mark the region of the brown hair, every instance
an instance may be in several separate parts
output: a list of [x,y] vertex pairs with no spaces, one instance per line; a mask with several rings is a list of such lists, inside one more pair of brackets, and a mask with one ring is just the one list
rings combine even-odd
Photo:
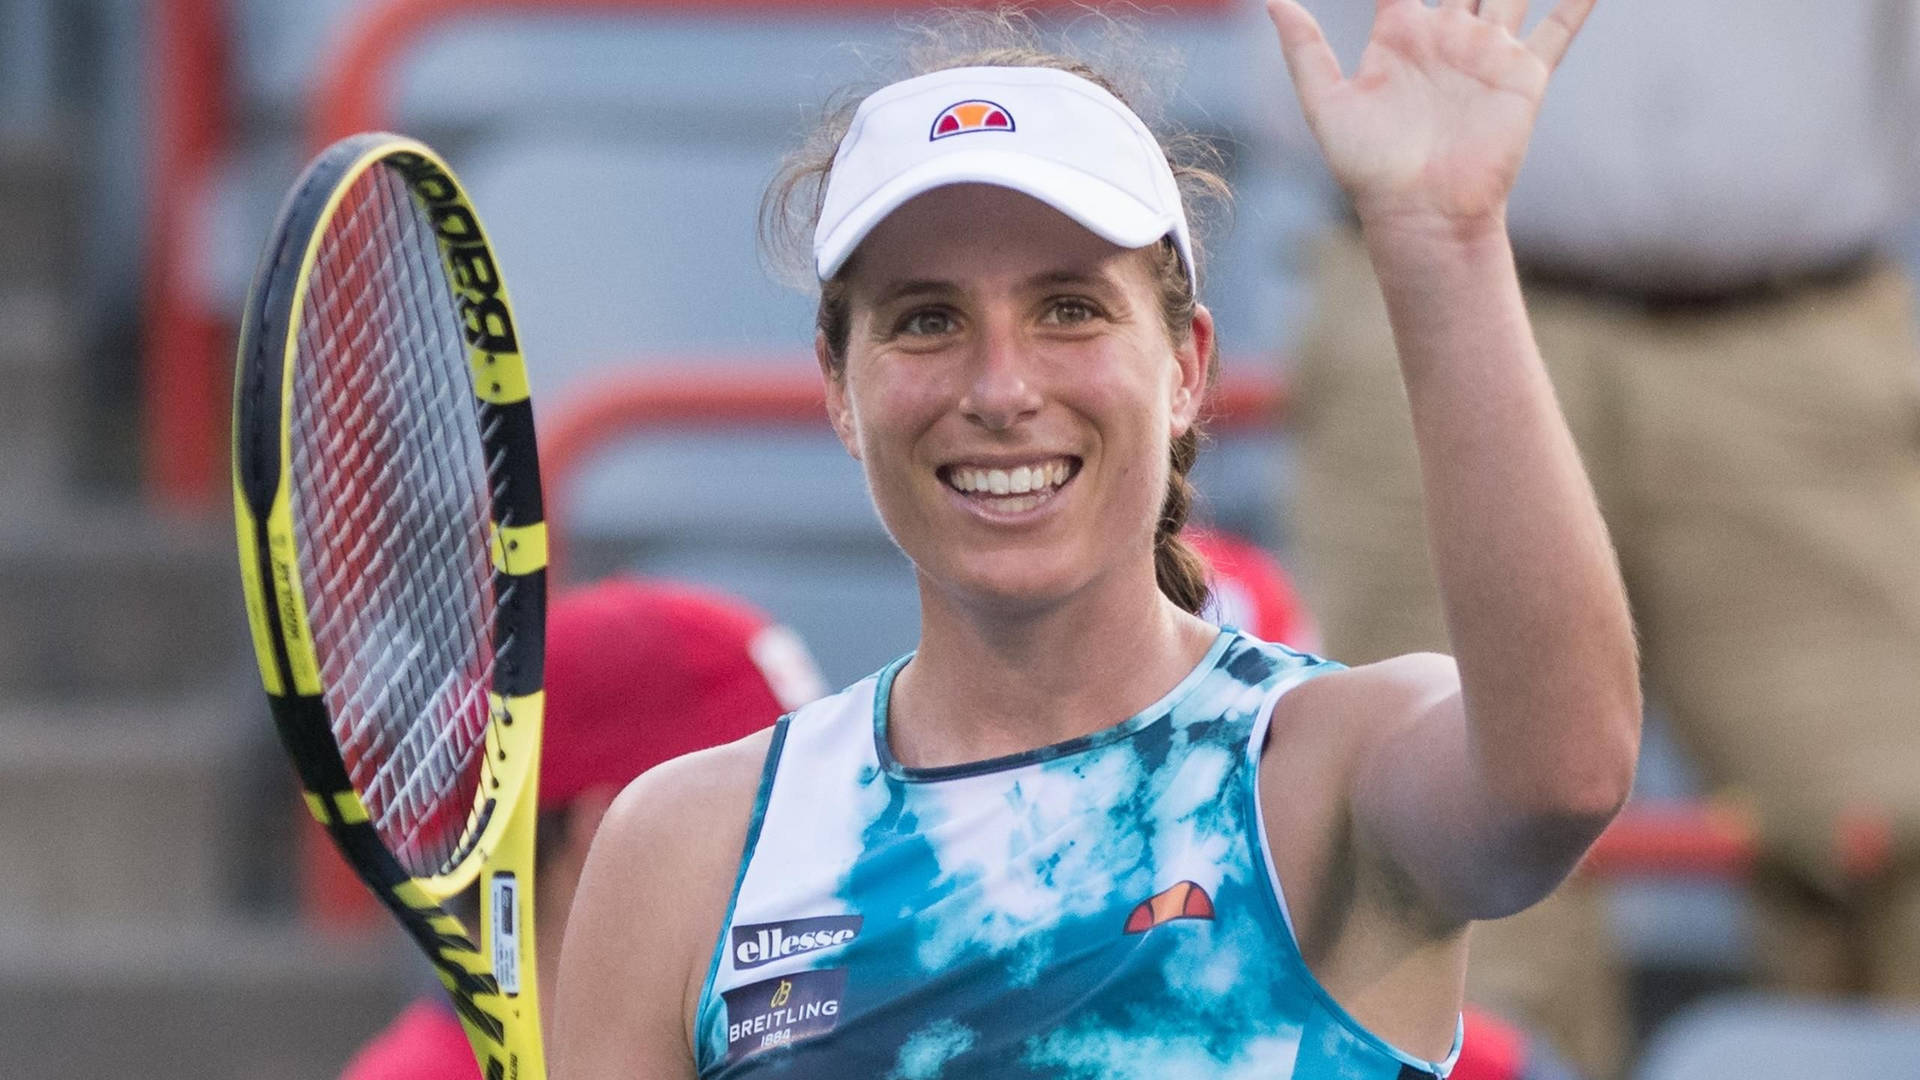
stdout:
[[[948,11],[918,28],[919,46],[907,50],[907,70],[888,82],[957,67],[982,66],[1041,67],[1068,72],[1103,87],[1158,129],[1138,103],[1152,100],[1140,87],[1126,87],[1103,70],[1140,72],[1149,68],[1128,39],[1138,35],[1125,23],[1099,15],[1110,50],[1128,54],[1125,61],[1111,60],[1104,64],[1047,49],[1034,19],[1015,7],[994,10]],[[800,148],[788,155],[763,199],[759,225],[762,245],[775,269],[801,285],[814,286],[810,244],[837,149],[866,90],[849,89],[836,98]],[[1196,494],[1188,478],[1203,436],[1198,421],[1170,444],[1168,484],[1155,532],[1155,572],[1160,591],[1187,612],[1198,613],[1208,600],[1205,562],[1180,536]],[[1189,133],[1159,135],[1193,232],[1207,219],[1200,210],[1226,204],[1229,189],[1218,171],[1219,155],[1211,145]],[[1199,292],[1171,239],[1164,239],[1149,253],[1168,336],[1178,343],[1189,335]],[[846,266],[833,279],[820,283],[815,329],[824,337],[835,376],[843,372],[852,323]],[[1205,359],[1207,388],[1217,379],[1219,360],[1217,339]],[[1197,266],[1203,257],[1199,237],[1190,241]]]

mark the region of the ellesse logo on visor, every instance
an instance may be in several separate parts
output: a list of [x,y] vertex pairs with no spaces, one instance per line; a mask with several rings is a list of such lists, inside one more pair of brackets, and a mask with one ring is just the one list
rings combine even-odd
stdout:
[[939,112],[932,125],[929,138],[933,141],[951,136],[982,131],[1012,132],[1016,128],[1011,113],[999,104],[985,100],[976,99],[959,102]]

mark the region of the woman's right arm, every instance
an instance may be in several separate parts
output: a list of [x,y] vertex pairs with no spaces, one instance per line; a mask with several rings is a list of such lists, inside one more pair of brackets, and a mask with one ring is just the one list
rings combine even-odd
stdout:
[[596,834],[568,920],[557,981],[549,1000],[554,1011],[553,1044],[548,1049],[553,1080],[691,1080],[696,1074],[692,1044],[693,1013],[730,898],[771,731],[665,763],[632,782],[609,809]]

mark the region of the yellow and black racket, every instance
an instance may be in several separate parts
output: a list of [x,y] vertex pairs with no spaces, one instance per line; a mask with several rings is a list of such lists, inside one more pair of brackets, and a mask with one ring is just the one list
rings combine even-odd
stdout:
[[[315,158],[285,201],[247,299],[238,354],[233,463],[239,553],[254,644],[275,723],[314,813],[356,870],[425,950],[450,994],[487,1080],[544,1080],[534,959],[532,862],[542,704],[546,536],[527,382],[505,288],[473,208],[447,165],[422,143],[376,132],[343,139]],[[477,888],[478,928],[450,911],[449,901]]]

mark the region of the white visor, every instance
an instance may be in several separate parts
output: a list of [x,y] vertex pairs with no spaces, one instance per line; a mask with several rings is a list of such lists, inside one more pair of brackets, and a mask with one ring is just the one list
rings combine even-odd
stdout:
[[1172,236],[1191,281],[1196,281],[1188,227],[1175,178],[1155,137],[1124,103],[1092,82],[1061,70],[1029,67],[964,67],[944,70],[889,85],[863,100],[837,150],[814,240],[815,269],[822,282],[833,277],[879,221],[911,199],[935,188],[958,183],[985,183],[1012,189],[1044,202],[1107,241],[1134,250]]

